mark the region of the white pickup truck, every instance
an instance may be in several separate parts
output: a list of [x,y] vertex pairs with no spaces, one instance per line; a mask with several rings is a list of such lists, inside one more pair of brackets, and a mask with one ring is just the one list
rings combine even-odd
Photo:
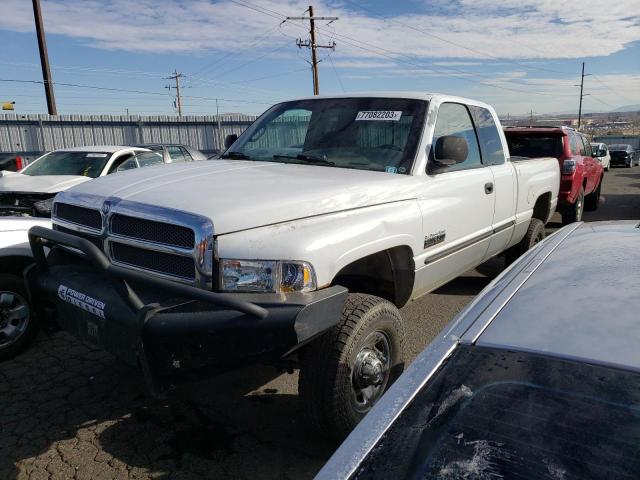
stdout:
[[504,251],[515,257],[544,237],[544,225],[555,211],[560,178],[558,162],[552,158],[511,162],[502,129],[493,108],[481,102],[438,94],[414,93],[378,93],[304,99],[279,103],[268,110],[230,146],[219,161],[144,169],[101,178],[56,195],[53,207],[53,230],[34,226],[29,233],[37,268],[28,268],[26,276],[41,315],[84,340],[100,346],[142,369],[153,392],[163,392],[167,386],[250,363],[269,362],[289,368],[300,366],[299,393],[314,423],[332,436],[344,436],[365,415],[405,367],[405,327],[398,308]]

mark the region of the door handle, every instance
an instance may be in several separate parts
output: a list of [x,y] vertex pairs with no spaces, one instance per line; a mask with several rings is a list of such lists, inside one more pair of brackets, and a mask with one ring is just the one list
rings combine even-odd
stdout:
[[485,183],[484,188],[486,194],[490,194],[493,193],[494,186],[492,182],[487,182],[489,183]]

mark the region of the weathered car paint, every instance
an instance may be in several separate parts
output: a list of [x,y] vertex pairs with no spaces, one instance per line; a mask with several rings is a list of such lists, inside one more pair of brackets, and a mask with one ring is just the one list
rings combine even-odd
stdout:
[[[633,293],[640,285],[638,270],[640,255],[635,247],[640,239],[640,224],[636,221],[619,222],[573,223],[553,234],[524,255],[488,285],[468,306],[464,308],[418,357],[345,441],[318,474],[316,479],[345,479],[350,477],[358,466],[424,385],[460,344],[484,346],[536,353],[640,372],[640,359],[637,354],[637,346],[640,341],[637,325],[637,312],[640,306],[640,299]],[[624,250],[612,263],[607,262],[613,250],[601,250],[604,241]],[[613,292],[618,304],[610,314],[608,309],[614,303],[606,296]],[[582,249],[582,254],[575,256],[575,249]]]

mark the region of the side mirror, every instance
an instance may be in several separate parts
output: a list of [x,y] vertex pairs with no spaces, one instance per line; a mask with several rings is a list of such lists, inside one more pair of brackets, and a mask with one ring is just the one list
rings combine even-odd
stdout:
[[227,149],[238,139],[238,135],[236,134],[230,134],[226,136],[224,143],[226,149]]
[[451,166],[465,161],[468,156],[468,143],[464,138],[457,136],[441,136],[436,143],[434,153],[434,160],[442,166]]

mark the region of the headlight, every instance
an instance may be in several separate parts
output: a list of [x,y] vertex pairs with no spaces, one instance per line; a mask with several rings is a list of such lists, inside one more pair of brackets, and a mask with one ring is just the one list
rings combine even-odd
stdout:
[[43,215],[50,216],[51,214],[54,197],[43,200],[38,201],[33,204],[34,208],[38,214]]
[[280,293],[293,292],[308,292],[316,289],[315,274],[311,265],[306,262],[290,261],[238,260],[222,259],[220,263],[221,269],[221,289],[225,291],[250,292],[276,292]]

